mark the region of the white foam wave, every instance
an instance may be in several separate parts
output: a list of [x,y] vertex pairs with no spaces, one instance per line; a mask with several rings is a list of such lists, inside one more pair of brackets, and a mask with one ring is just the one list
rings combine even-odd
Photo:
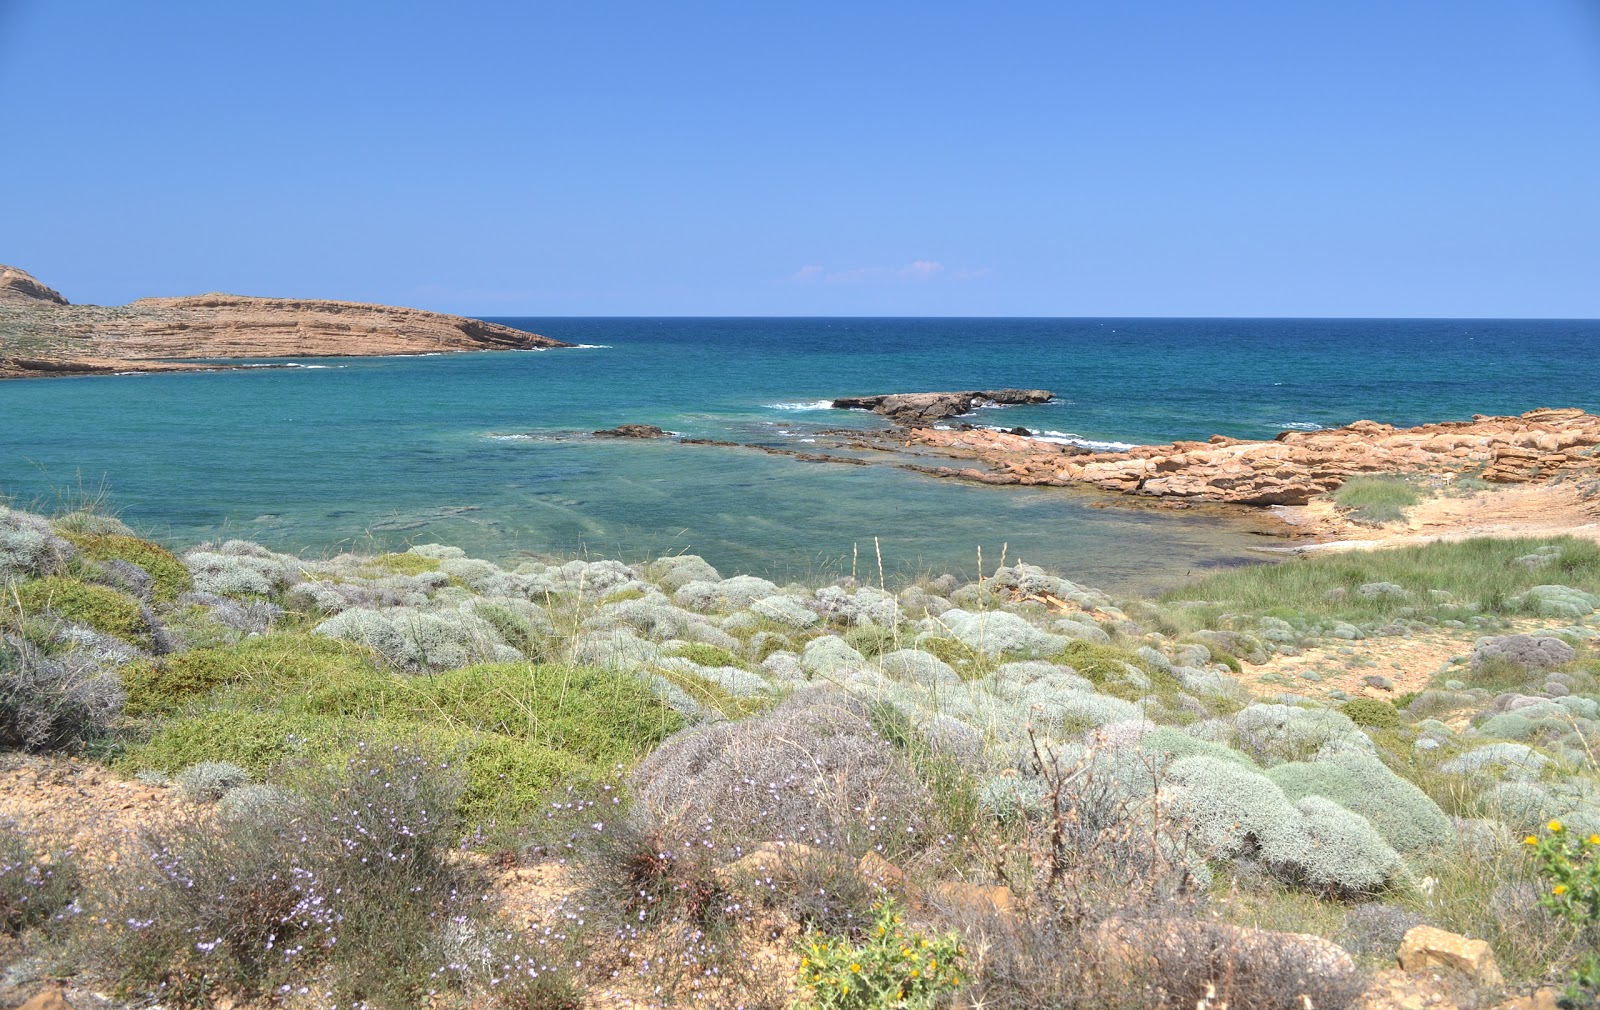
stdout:
[[1313,431],[1324,430],[1324,426],[1313,422],[1290,421],[1292,422],[1287,422],[1272,424],[1271,427],[1280,430]]
[[819,400],[806,402],[782,402],[764,405],[770,409],[790,411],[812,411],[833,409],[831,400]]
[[[1126,451],[1134,448],[1139,444],[1118,441],[1089,439],[1077,434],[1051,430],[1034,431],[1031,437],[1039,441],[1074,445],[1097,451],[1116,452]],[[1011,429],[997,427],[988,427],[992,431],[1006,432]]]
[[610,349],[614,345],[592,344],[580,343],[572,345],[568,349]]

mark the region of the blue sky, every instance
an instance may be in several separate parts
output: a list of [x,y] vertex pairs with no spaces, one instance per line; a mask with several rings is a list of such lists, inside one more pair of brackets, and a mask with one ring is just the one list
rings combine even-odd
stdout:
[[0,0],[0,88],[8,108],[0,170],[0,261],[27,268],[75,301],[116,304],[143,295],[210,291],[373,300],[485,315],[1356,315],[1600,317],[1600,0],[1343,0],[1332,2],[1150,0],[984,4],[830,3],[159,3]]

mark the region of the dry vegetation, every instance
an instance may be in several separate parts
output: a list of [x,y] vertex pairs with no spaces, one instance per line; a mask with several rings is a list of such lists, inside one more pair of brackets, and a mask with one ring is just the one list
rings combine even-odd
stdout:
[[[239,540],[171,553],[92,510],[50,518],[0,508],[0,742],[41,781],[64,762],[142,783],[116,819],[144,829],[100,832],[87,859],[83,831],[53,834],[45,797],[116,805],[100,786],[29,792],[0,833],[0,927],[12,996],[54,984],[162,1005],[895,1007],[1353,1007],[1411,926],[1427,923],[1489,940],[1512,989],[1563,980],[1598,939],[1590,927],[1540,905],[1541,876],[1522,836],[1555,819],[1574,832],[1600,831],[1600,661],[1596,657],[1600,548],[1583,541],[1481,541],[1303,560],[1212,576],[1159,600],[1119,601],[1019,562],[971,584],[783,586],[748,576],[725,578],[702,560],[528,562],[510,570],[434,544],[376,557],[291,558]],[[1390,645],[1423,636],[1460,642],[1458,655],[1398,685],[1376,665],[1355,690],[1249,675],[1312,654],[1375,664]]]

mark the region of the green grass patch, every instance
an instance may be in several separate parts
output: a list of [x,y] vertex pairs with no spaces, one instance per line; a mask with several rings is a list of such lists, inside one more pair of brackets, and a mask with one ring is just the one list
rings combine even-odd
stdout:
[[181,560],[163,547],[136,537],[114,534],[82,534],[66,533],[65,537],[87,558],[94,561],[122,561],[136,565],[149,574],[154,581],[152,589],[156,599],[167,603],[193,588],[192,578]]
[[121,673],[127,695],[126,712],[135,717],[176,712],[194,700],[228,685],[255,684],[268,694],[301,683],[339,684],[377,677],[384,671],[374,654],[354,644],[303,632],[279,632],[244,639],[235,645],[198,649],[132,664]]
[[687,659],[700,666],[709,667],[744,667],[743,662],[736,656],[724,648],[703,643],[683,643],[673,647],[670,651],[670,655]]
[[438,570],[440,566],[440,560],[407,552],[401,553],[386,553],[373,557],[366,566],[395,574],[411,576]]
[[[1053,660],[1070,666],[1108,694],[1128,700],[1135,700],[1151,692],[1164,699],[1174,697],[1181,689],[1181,683],[1168,671],[1162,670],[1142,661],[1133,653],[1113,646],[1083,641],[1072,641]],[[1150,679],[1152,687],[1150,692],[1143,691],[1130,681],[1124,664],[1135,667]]]
[[52,576],[23,582],[15,588],[15,602],[19,604],[24,616],[36,616],[48,611],[70,621],[88,626],[98,632],[116,637],[141,648],[150,646],[150,630],[143,616],[140,603],[131,597],[108,587],[87,583],[71,577]]
[[606,605],[646,598],[647,592],[637,588],[625,588],[611,593],[601,601],[601,605]]
[[[1272,565],[1253,566],[1207,576],[1162,596],[1166,603],[1189,602],[1186,606],[1168,609],[1173,619],[1191,628],[1224,626],[1227,614],[1293,614],[1312,619],[1363,622],[1390,619],[1399,612],[1454,616],[1471,607],[1489,614],[1511,615],[1517,611],[1510,598],[1536,585],[1559,583],[1591,593],[1600,592],[1600,544],[1569,537],[1546,539],[1476,539],[1386,550],[1315,555]],[[1387,595],[1363,598],[1358,591],[1361,584],[1392,582],[1409,591],[1410,598]],[[1532,568],[1514,561],[1548,544],[1561,549],[1551,562]],[[1441,589],[1451,594],[1451,602],[1433,602],[1428,591]]]
[[124,671],[129,714],[152,719],[149,739],[130,747],[118,763],[132,770],[172,772],[199,761],[231,761],[258,777],[293,784],[297,766],[342,764],[358,744],[414,746],[462,768],[468,782],[459,813],[470,823],[510,822],[530,816],[544,793],[558,784],[596,780],[634,762],[682,725],[682,718],[655,698],[639,677],[562,664],[506,663],[478,665],[423,677],[394,673],[363,648],[298,630],[249,638],[233,646],[208,648],[134,664]]
[[555,786],[596,781],[605,776],[602,768],[580,757],[532,741],[415,720],[334,717],[222,708],[204,711],[168,722],[149,742],[129,749],[118,763],[129,770],[154,770],[170,774],[200,761],[229,761],[250,771],[255,778],[297,786],[342,765],[361,747],[410,747],[435,760],[447,762],[462,770],[466,785],[456,811],[468,825],[527,820]]
[[1403,520],[1406,509],[1416,504],[1422,498],[1416,487],[1404,478],[1391,476],[1358,476],[1350,479],[1334,492],[1333,498],[1336,505],[1347,513],[1348,517],[1362,523],[1376,525]]

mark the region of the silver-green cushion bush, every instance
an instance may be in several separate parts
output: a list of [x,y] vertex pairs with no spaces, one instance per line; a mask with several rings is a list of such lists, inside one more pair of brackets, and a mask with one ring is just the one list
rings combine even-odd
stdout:
[[393,665],[406,669],[445,670],[485,661],[514,661],[525,657],[505,643],[490,623],[472,614],[459,611],[427,612],[401,608],[385,611],[358,609],[347,610],[319,624],[314,633],[363,644],[374,649]]
[[1112,641],[1110,635],[1092,621],[1079,621],[1069,617],[1055,620],[1050,624],[1053,631],[1069,639],[1084,641],[1096,644],[1108,644]]
[[1473,749],[1442,764],[1439,769],[1449,774],[1472,775],[1489,773],[1508,779],[1534,779],[1552,760],[1527,745],[1516,743],[1492,743]]
[[1265,773],[1292,801],[1319,795],[1367,818],[1395,850],[1405,854],[1447,845],[1454,839],[1449,819],[1425,793],[1390,770],[1377,757],[1362,753],[1345,753],[1314,762],[1294,762],[1274,767]]
[[661,558],[645,566],[643,572],[646,578],[671,593],[692,581],[719,582],[723,579],[718,571],[701,557],[693,555],[679,555]]
[[925,843],[919,832],[931,813],[931,795],[902,756],[872,728],[865,704],[835,691],[811,689],[797,693],[766,715],[682,731],[666,740],[631,775],[635,811],[672,846],[703,839],[737,859],[738,850],[771,841],[790,841],[857,854],[882,843],[899,850]]
[[815,677],[831,677],[846,669],[864,667],[869,664],[862,654],[850,646],[839,636],[829,635],[813,639],[805,645],[801,658],[802,666]]
[[439,560],[462,558],[466,555],[461,548],[449,545],[433,544],[422,544],[411,547],[407,552],[421,557]]
[[851,624],[872,624],[884,627],[894,627],[903,616],[900,604],[895,596],[871,586],[863,586],[852,592],[836,585],[818,589],[813,596],[813,606],[823,616],[844,621]]
[[1263,764],[1300,760],[1331,744],[1344,744],[1357,749],[1371,750],[1371,742],[1348,717],[1336,711],[1281,704],[1253,704],[1240,711],[1234,718],[1237,746]]
[[1017,654],[1040,657],[1057,653],[1071,641],[1064,636],[1051,634],[1034,627],[1020,616],[1004,611],[990,611],[970,612],[954,608],[938,618],[952,635],[963,643],[988,655]]
[[55,533],[48,520],[36,515],[0,506],[0,583],[5,580],[55,574],[63,570],[68,561],[76,555],[76,551],[69,542]]
[[758,600],[778,594],[778,587],[770,581],[751,576],[737,576],[720,582],[696,581],[685,584],[674,593],[673,599],[679,606],[698,611],[726,611],[747,609]]
[[1303,843],[1297,859],[1280,864],[1279,872],[1289,881],[1316,889],[1348,893],[1374,893],[1389,884],[1406,878],[1406,868],[1402,859],[1367,820],[1332,801],[1319,796],[1307,796],[1295,804],[1303,819]]
[[461,605],[460,609],[483,619],[500,631],[502,638],[507,638],[507,630],[519,637],[534,639],[555,634],[555,626],[545,610],[531,601],[518,597],[482,597],[467,602]]
[[401,668],[415,667],[419,659],[414,646],[381,612],[357,608],[344,611],[321,623],[314,629],[314,633],[363,645],[374,650],[392,665]]
[[1138,745],[1139,749],[1157,770],[1164,772],[1167,764],[1173,761],[1194,756],[1206,756],[1236,764],[1255,771],[1255,766],[1248,756],[1221,743],[1198,737],[1172,727],[1158,727],[1143,736]]
[[875,662],[886,677],[910,682],[933,688],[958,688],[962,682],[960,677],[950,666],[929,653],[914,649],[899,649],[880,655]]
[[761,599],[750,605],[750,613],[799,629],[809,628],[817,623],[820,619],[818,615],[795,598],[783,595],[775,595]]
[[293,583],[296,579],[296,571],[275,558],[237,552],[233,553],[197,549],[186,553],[182,558],[193,579],[195,590],[225,596],[266,596]]
[[1540,616],[1567,619],[1581,618],[1600,609],[1600,597],[1564,585],[1540,585],[1514,596],[1509,601],[1510,605],[1518,610]]
[[641,638],[629,630],[619,628],[586,633],[578,638],[574,646],[573,657],[577,662],[612,670],[636,669],[661,657],[661,648],[656,644]]
[[1224,858],[1256,857],[1280,879],[1320,890],[1354,894],[1371,892],[1403,877],[1405,870],[1400,857],[1365,819],[1330,801],[1313,795],[1293,804],[1270,779],[1236,763],[1208,756],[1194,756],[1175,761],[1167,769],[1169,799],[1173,810],[1190,825],[1193,836],[1205,852]]
[[249,783],[250,775],[242,768],[229,762],[199,762],[183,769],[173,776],[173,785],[184,798],[192,802],[204,803],[218,801],[226,792]]

